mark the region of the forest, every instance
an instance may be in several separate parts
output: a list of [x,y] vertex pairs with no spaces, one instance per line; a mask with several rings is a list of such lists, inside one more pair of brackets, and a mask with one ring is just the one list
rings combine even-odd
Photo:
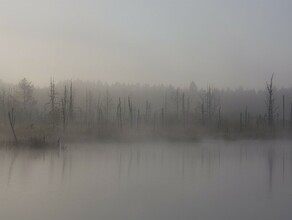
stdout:
[[214,85],[209,85],[204,89],[199,89],[193,81],[188,87],[182,88],[171,86],[159,85],[121,84],[117,83],[113,84],[76,80],[55,82],[53,78],[48,82],[48,87],[38,87],[26,78],[21,79],[17,85],[0,82],[0,139],[1,143],[27,144],[33,146],[52,145],[58,145],[62,142],[71,141],[119,141],[165,139],[165,140],[190,141],[198,140],[202,138],[222,138],[226,139],[249,138],[263,138],[290,137],[292,133],[292,88],[283,88],[279,89],[274,85],[273,76],[258,90],[247,90],[242,88],[234,89],[217,89]]

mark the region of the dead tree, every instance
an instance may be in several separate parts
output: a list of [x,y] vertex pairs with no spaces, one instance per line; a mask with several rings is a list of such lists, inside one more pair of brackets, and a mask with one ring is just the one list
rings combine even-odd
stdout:
[[176,92],[176,96],[175,100],[176,104],[176,117],[178,122],[179,118],[179,89],[177,89]]
[[187,100],[187,106],[186,119],[187,125],[190,119],[190,98],[188,95]]
[[120,97],[119,96],[119,101],[117,107],[117,111],[116,115],[117,113],[117,118],[120,129],[122,130],[123,125],[122,124],[122,106]]
[[128,105],[130,117],[130,125],[132,129],[133,121],[133,106],[130,98],[128,95]]
[[140,114],[140,110],[138,108],[137,115],[137,128],[141,127],[140,126],[140,118],[141,118]]
[[91,91],[89,90],[87,90],[86,93],[86,112],[85,119],[87,126],[87,127],[89,130],[93,122],[93,117],[92,106],[92,102],[93,96]]
[[150,119],[151,115],[151,106],[149,102],[147,101],[149,100],[146,100],[146,104],[145,115],[145,122],[148,123]]
[[124,120],[125,122],[127,115],[127,106],[126,97],[124,97],[123,102],[122,112],[123,112],[122,116],[122,120]]
[[185,126],[186,120],[185,105],[185,95],[183,92],[182,97],[182,109],[183,123],[184,128]]
[[284,130],[285,126],[285,95],[283,95],[283,101],[282,106],[283,110],[282,108],[283,112],[283,123],[282,121],[283,125],[282,125]]
[[164,108],[161,108],[161,125],[163,129],[165,125],[165,112]]
[[12,108],[11,111],[8,112],[8,114],[11,130],[12,130],[15,142],[17,144],[18,142],[15,130],[15,121],[14,108]]
[[201,115],[202,125],[205,125],[205,114],[204,103],[202,103],[201,106]]
[[290,126],[292,129],[292,102],[290,105]]
[[164,120],[166,125],[167,122],[167,115],[168,111],[167,106],[168,108],[167,98],[167,94],[165,94],[164,105],[164,116],[165,120]]
[[[205,122],[209,123],[213,121],[213,117],[217,111],[217,109],[219,106],[219,102],[216,98],[215,94],[215,90],[208,86],[206,93],[201,97],[202,101],[202,110],[204,107],[204,122]],[[202,114],[203,116],[203,113]]]
[[247,128],[248,124],[248,109],[246,105],[245,112],[244,124],[245,130]]
[[274,76],[273,74],[270,80],[270,83],[267,83],[266,88],[267,89],[266,94],[266,104],[267,110],[268,124],[270,128],[274,128],[274,118],[276,109],[275,106],[274,90],[273,85],[273,76]]
[[292,129],[292,104],[291,102],[290,111],[290,125]]
[[222,128],[221,127],[221,106],[219,106],[218,115],[218,129]]
[[6,126],[7,119],[6,116],[6,92],[4,88],[2,91],[1,107],[2,113],[1,111],[2,115],[3,116],[1,116],[4,123],[4,126]]
[[105,97],[104,96],[105,108],[105,120],[106,124],[107,124],[109,120],[110,112],[112,104],[112,99],[110,94],[108,90],[106,90]]
[[71,122],[74,120],[74,112],[73,107],[74,109],[73,102],[73,89],[72,80],[70,84],[70,89],[69,94],[70,92],[69,97],[69,118]]
[[156,120],[157,114],[158,113],[154,112],[153,117],[153,131],[157,130],[156,129]]
[[243,122],[242,117],[242,112],[240,112],[240,131],[242,131],[242,126]]
[[103,125],[103,122],[102,124],[103,120],[103,111],[101,107],[98,106],[101,104],[98,104],[97,109],[97,122],[100,127],[104,126]]
[[51,117],[51,121],[53,128],[55,127],[57,118],[56,103],[56,98],[57,94],[55,90],[55,84],[53,79],[51,79],[50,86],[49,99],[50,97],[50,106],[51,110],[50,111]]
[[67,104],[68,106],[67,101],[68,103],[67,98],[67,88],[65,85],[64,91],[64,95],[61,101],[62,109],[62,114],[63,124],[63,128],[64,132],[66,130],[67,122]]

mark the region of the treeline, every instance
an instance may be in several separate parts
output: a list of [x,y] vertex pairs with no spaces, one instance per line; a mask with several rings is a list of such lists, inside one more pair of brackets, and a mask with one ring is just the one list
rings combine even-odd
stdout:
[[292,88],[277,89],[273,84],[273,76],[262,90],[245,90],[241,88],[233,90],[227,89],[217,89],[213,86],[208,86],[204,89],[198,89],[195,83],[191,82],[188,88],[182,88],[161,85],[157,86],[141,85],[113,84],[109,85],[101,82],[75,81],[65,81],[56,83],[52,78],[48,84],[48,87],[42,88],[36,86],[30,81],[24,78],[16,85],[0,83],[0,114],[1,140],[9,139],[14,141],[25,140],[38,144],[46,142],[51,139],[69,138],[76,139],[93,137],[99,139],[111,139],[132,136],[150,136],[186,139],[195,139],[203,135],[228,136],[234,134],[238,135],[263,136],[280,131],[288,133],[292,126]]

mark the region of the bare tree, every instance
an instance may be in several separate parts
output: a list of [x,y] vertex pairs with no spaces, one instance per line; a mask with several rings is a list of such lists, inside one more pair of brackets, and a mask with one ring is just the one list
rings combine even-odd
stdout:
[[57,94],[55,90],[55,86],[54,79],[51,79],[50,84],[50,89],[49,93],[50,103],[49,101],[50,106],[51,110],[50,108],[51,121],[53,128],[54,128],[57,122],[57,118],[58,112],[56,106],[56,102]]
[[1,107],[2,113],[1,111],[2,115],[2,119],[4,123],[4,126],[6,126],[6,120],[7,122],[6,118],[7,120],[6,116],[7,112],[6,111],[6,92],[4,88],[2,91],[1,103]]
[[176,106],[176,115],[178,121],[179,119],[179,89],[177,89],[176,92],[175,100]]
[[207,93],[205,98],[206,104],[206,111],[208,119],[209,120],[211,121],[212,120],[217,108],[218,108],[218,103],[215,96],[215,90],[210,88],[212,87],[210,86],[208,86]]
[[167,94],[165,94],[164,101],[164,106],[165,118],[167,118],[168,109],[168,105]]
[[183,91],[182,98],[182,110],[183,124],[184,128],[186,123],[186,119],[185,104],[185,94]]
[[204,103],[202,103],[201,106],[201,119],[202,125],[205,125],[205,110]]
[[211,86],[208,86],[207,91],[203,93],[203,94],[201,97],[201,112],[203,125],[206,122],[212,122],[214,116],[219,106],[219,100],[217,96],[215,94],[215,89],[212,89]]
[[272,74],[271,78],[269,83],[267,83],[266,88],[266,104],[267,110],[268,124],[270,128],[274,128],[274,118],[276,111],[275,102],[274,93],[273,82],[273,78],[274,74]]
[[137,115],[137,128],[141,127],[140,126],[140,122],[141,116],[140,115],[140,111],[138,108]]
[[108,90],[106,90],[105,97],[104,96],[105,110],[105,118],[107,124],[107,121],[108,123],[109,117],[111,114],[112,102],[112,98]]
[[145,121],[147,124],[150,120],[151,116],[151,105],[149,101],[147,100],[146,99],[146,103],[145,116]]
[[123,128],[122,123],[122,106],[120,97],[119,96],[119,101],[117,107],[117,118],[120,129],[122,130],[122,126]]
[[73,121],[74,119],[74,112],[73,108],[74,110],[73,101],[73,89],[72,80],[70,84],[70,89],[69,94],[70,92],[69,97],[69,115],[70,121]]
[[133,121],[133,105],[131,100],[129,96],[128,97],[128,105],[130,117],[130,125],[132,129]]
[[18,142],[18,141],[15,130],[15,121],[14,108],[12,108],[11,111],[8,112],[8,115],[11,129],[13,133],[14,138],[16,145]]
[[67,112],[68,106],[67,108],[68,103],[67,92],[67,88],[65,85],[64,91],[64,95],[61,101],[62,107],[62,112],[63,124],[63,128],[64,132],[66,130],[67,122],[68,118],[67,120]]
[[285,95],[283,95],[282,99],[283,97],[282,104],[283,118],[283,122],[282,120],[283,125],[282,125],[284,130],[285,126]]
[[87,127],[89,130],[93,122],[93,114],[92,109],[93,96],[91,90],[87,90],[86,93],[86,104],[85,102],[86,106],[85,119],[87,126]]

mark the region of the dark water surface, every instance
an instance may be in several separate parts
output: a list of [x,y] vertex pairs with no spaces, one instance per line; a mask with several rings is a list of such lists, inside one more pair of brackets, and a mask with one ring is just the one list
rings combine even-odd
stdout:
[[292,219],[292,142],[286,141],[239,141],[235,142],[206,141],[198,143],[156,143],[122,144],[82,144],[68,145],[65,150],[56,150],[0,149],[0,219],[7,220],[92,220],[186,220],[190,219],[207,220],[241,220],[252,219],[259,220]]

